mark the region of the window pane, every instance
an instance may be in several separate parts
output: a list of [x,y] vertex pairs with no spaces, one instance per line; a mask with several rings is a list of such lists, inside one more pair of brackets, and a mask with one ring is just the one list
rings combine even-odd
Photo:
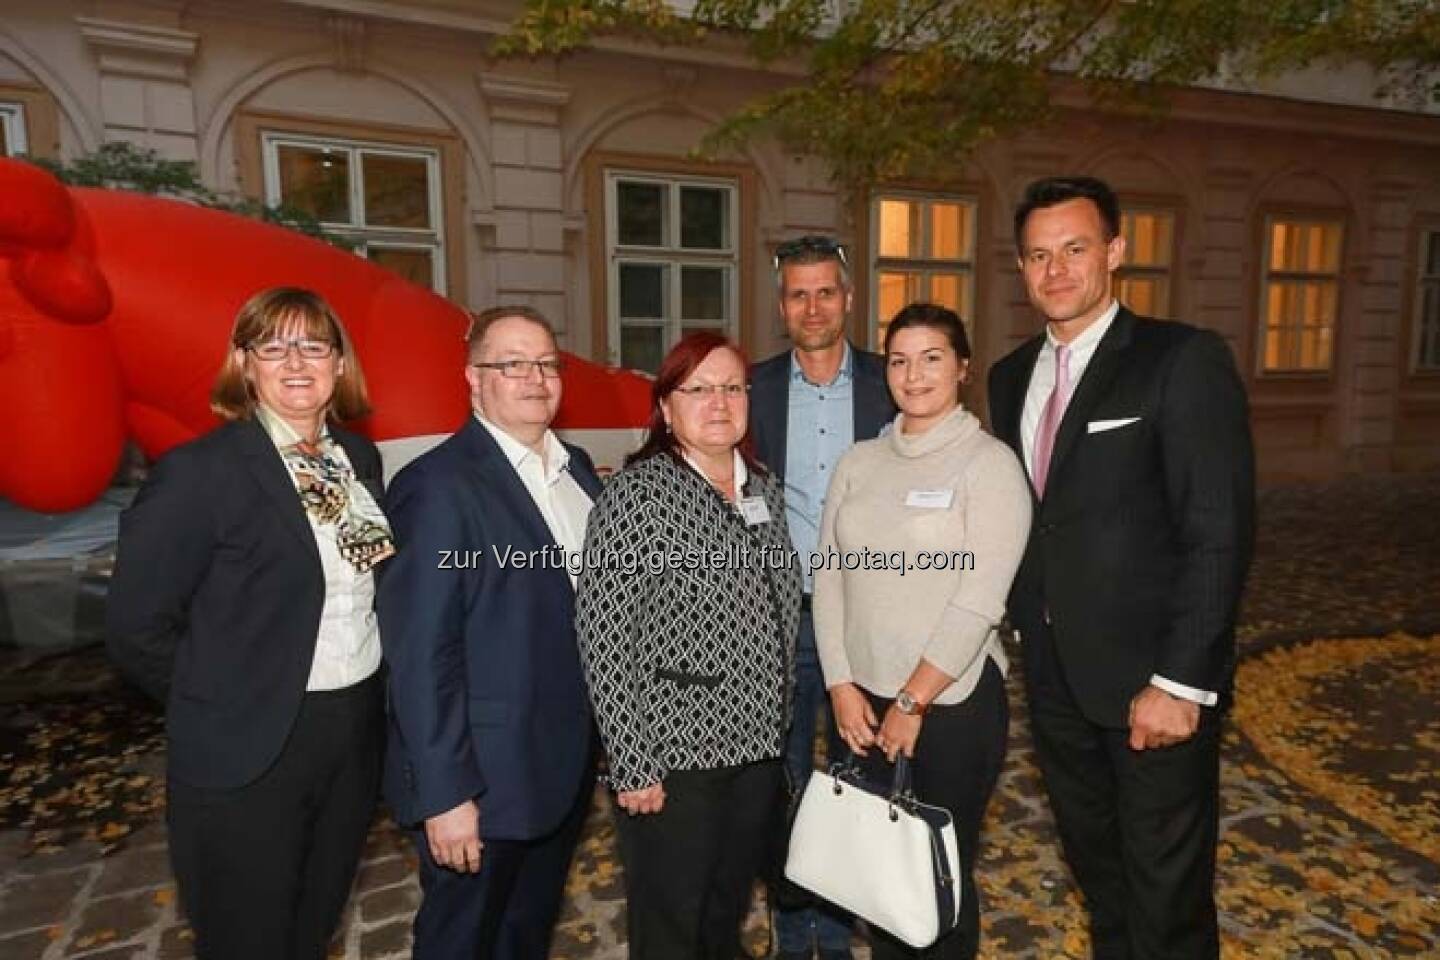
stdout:
[[916,221],[916,204],[905,200],[883,198],[880,202],[879,229],[879,256],[887,258],[906,258],[916,255],[916,243],[918,232]]
[[897,312],[910,302],[919,299],[919,289],[920,277],[919,273],[886,271],[879,274],[878,283],[878,327],[882,343],[884,329]]
[[1430,276],[1440,276],[1440,231],[1427,233],[1427,255],[1424,261],[1426,265],[1423,271]]
[[1173,215],[1157,210],[1122,214],[1122,232],[1126,239],[1125,263],[1134,265],[1164,267],[1170,264],[1173,239]]
[[319,148],[282,145],[276,149],[282,202],[304,211],[322,222],[352,223],[349,189],[349,151],[338,148]]
[[618,241],[621,245],[665,246],[665,210],[667,189],[664,185],[621,181],[617,185],[617,207]]
[[968,320],[968,307],[964,299],[965,284],[963,276],[956,274],[933,274],[930,279],[930,288],[929,299],[933,302],[953,310],[964,320]]
[[726,306],[727,270],[723,268],[685,266],[681,268],[681,317],[685,320],[727,320]]
[[1271,281],[1267,289],[1265,319],[1267,333],[1266,368],[1276,370],[1327,370],[1331,359],[1333,330],[1338,306],[1338,284],[1334,281]]
[[432,250],[370,246],[366,250],[367,259],[398,274],[408,281],[427,288],[434,288],[434,261]]
[[663,340],[663,328],[658,326],[642,326],[622,325],[620,330],[621,348],[620,365],[625,368],[653,373],[657,371],[664,353]]
[[422,158],[390,156],[366,152],[362,154],[365,203],[364,219],[367,225],[427,229],[431,227],[429,192],[428,163]]
[[666,317],[665,301],[666,266],[658,264],[638,264],[626,263],[619,266],[620,316],[626,318],[662,319]]
[[933,202],[931,206],[931,257],[938,259],[968,259],[970,255],[970,208],[966,204],[946,202]]
[[1338,273],[1341,228],[1339,223],[1315,223],[1276,221],[1271,226],[1271,248],[1270,270],[1293,272]]
[[1121,275],[1117,295],[1118,299],[1134,312],[1148,317],[1166,317],[1170,316],[1169,295],[1169,281],[1167,277],[1150,275]]
[[716,188],[680,187],[681,224],[680,246],[689,249],[724,249],[729,247],[727,223],[728,206],[726,190]]
[[1440,282],[1430,282],[1423,287],[1419,337],[1419,348],[1416,364],[1418,368],[1429,369],[1440,367]]

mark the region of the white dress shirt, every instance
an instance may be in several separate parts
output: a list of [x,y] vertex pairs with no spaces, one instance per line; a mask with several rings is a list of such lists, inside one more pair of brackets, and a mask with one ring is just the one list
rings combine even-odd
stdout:
[[[583,546],[586,525],[593,503],[569,471],[570,453],[548,428],[542,439],[543,457],[477,412],[476,419],[491,435],[524,484],[556,543],[567,553],[567,560],[577,557]],[[573,587],[577,583],[578,563],[567,562],[566,567]]]
[[[335,524],[319,524],[307,510],[305,514],[315,538],[325,582],[325,592],[315,650],[306,686],[307,692],[336,690],[351,686],[369,677],[379,668],[382,656],[377,618],[374,612],[374,571],[359,572],[342,555],[337,544]],[[262,408],[258,415],[279,451],[301,440],[299,434],[282,418]],[[353,468],[342,446],[337,442],[328,445],[327,454]],[[328,428],[322,427],[322,436],[328,435]]]
[[[1056,376],[1056,347],[1060,342],[1047,324],[1045,345],[1037,356],[1022,410],[1021,437],[1026,471],[1033,477],[1035,439],[1046,404],[1054,387]],[[1068,344],[1070,349],[1069,368],[1072,401],[1080,386],[1083,375],[1098,346],[1118,315],[1119,303],[1112,300],[1110,306],[1095,322]],[[1150,683],[1173,696],[1208,706],[1213,706],[1219,701],[1217,692],[1194,688],[1168,679],[1157,674],[1150,677]]]

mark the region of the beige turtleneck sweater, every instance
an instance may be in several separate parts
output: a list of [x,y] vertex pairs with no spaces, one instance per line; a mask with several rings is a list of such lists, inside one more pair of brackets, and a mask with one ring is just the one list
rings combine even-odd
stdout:
[[[1012,450],[982,430],[977,419],[961,406],[952,413],[920,435],[903,434],[903,414],[888,434],[853,446],[839,461],[824,504],[814,590],[814,616],[818,649],[827,687],[851,681],[880,696],[893,697],[909,678],[922,657],[954,680],[934,701],[950,705],[966,699],[978,683],[987,655],[1005,672],[1008,666],[996,632],[1029,535],[1032,502],[1028,481]],[[952,562],[949,569],[919,569],[920,555],[969,551],[974,562]],[[865,549],[895,560],[902,553],[907,569],[863,569]],[[847,571],[837,559],[860,560],[861,568]]]

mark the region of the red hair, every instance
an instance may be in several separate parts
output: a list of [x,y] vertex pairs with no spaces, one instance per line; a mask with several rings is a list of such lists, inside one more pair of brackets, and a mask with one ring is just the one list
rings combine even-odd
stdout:
[[[749,359],[739,345],[730,339],[710,331],[698,331],[684,336],[666,355],[660,363],[652,388],[652,400],[645,441],[637,451],[626,458],[626,466],[664,452],[679,459],[681,448],[666,423],[660,404],[689,378],[711,353],[717,350],[728,350],[736,356],[745,370],[749,371]],[[747,428],[736,447],[749,470],[763,473],[768,471],[755,456],[748,418]]]

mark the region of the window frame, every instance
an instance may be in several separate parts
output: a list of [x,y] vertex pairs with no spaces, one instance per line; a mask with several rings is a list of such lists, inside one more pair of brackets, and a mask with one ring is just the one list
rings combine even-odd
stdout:
[[[355,242],[354,252],[368,260],[370,244],[382,249],[426,250],[432,252],[432,280],[429,289],[443,296],[448,286],[446,220],[444,206],[443,159],[439,148],[414,145],[400,145],[379,140],[321,135],[278,130],[263,130],[260,136],[264,199],[268,205],[277,205],[283,201],[280,180],[279,152],[282,147],[344,151],[349,155],[349,206],[352,221],[321,221],[327,231]],[[427,182],[427,209],[431,227],[421,228],[370,225],[366,221],[364,167],[363,158],[367,155],[420,159],[425,162]]]
[[[981,206],[977,192],[899,186],[878,187],[870,193],[866,206],[868,255],[865,274],[865,298],[864,337],[871,350],[882,349],[879,336],[882,325],[879,314],[881,293],[880,274],[886,270],[920,274],[928,295],[932,278],[937,274],[948,276],[959,275],[962,286],[962,302],[970,304],[972,315],[978,311],[978,270]],[[969,237],[962,238],[962,250],[969,249],[969,258],[943,259],[931,256],[911,257],[886,257],[881,254],[881,203],[887,200],[898,200],[920,204],[920,250],[929,253],[933,228],[932,217],[926,215],[934,203],[957,203],[968,208]],[[973,349],[976,337],[975,316],[962,316]]]
[[[688,250],[678,259],[666,259],[663,248],[634,246],[622,250],[632,261],[683,263],[729,263],[734,269],[726,294],[733,298],[725,325],[728,335],[738,340],[743,350],[749,351],[754,334],[754,252],[743,241],[753,235],[755,170],[739,164],[695,162],[661,156],[594,150],[584,159],[591,325],[591,357],[603,363],[619,365],[621,357],[618,266],[610,240],[616,236],[618,208],[610,199],[611,183],[624,179],[686,182],[701,186],[721,185],[731,187],[730,253],[722,255],[702,250]],[[696,321],[689,328],[714,328],[714,321]],[[679,292],[677,271],[673,282]]]
[[1406,342],[1406,371],[1412,377],[1425,379],[1440,378],[1440,312],[1437,312],[1435,336],[1436,340],[1436,356],[1433,364],[1422,366],[1420,353],[1425,331],[1424,326],[1425,288],[1432,284],[1440,296],[1440,272],[1428,275],[1425,270],[1431,251],[1431,245],[1440,250],[1440,219],[1428,218],[1417,224],[1413,251],[1415,259],[1408,292],[1412,304],[1407,312],[1410,330]]
[[0,99],[0,128],[4,129],[5,156],[12,157],[29,154],[30,150],[25,104],[17,100]]
[[[1256,378],[1269,381],[1299,380],[1304,381],[1331,380],[1339,369],[1339,348],[1344,305],[1344,274],[1350,223],[1344,212],[1331,208],[1308,208],[1287,206],[1263,210],[1260,214],[1259,235],[1258,281],[1255,302],[1256,314],[1252,328],[1255,338],[1253,373]],[[1267,306],[1272,279],[1291,280],[1310,280],[1329,277],[1335,284],[1335,308],[1329,331],[1330,345],[1328,363],[1324,368],[1266,368],[1267,339]],[[1278,222],[1299,225],[1328,225],[1337,227],[1340,232],[1336,265],[1333,273],[1283,270],[1275,271],[1271,269],[1273,226]]]
[[448,130],[411,127],[392,124],[324,120],[305,115],[244,108],[236,111],[234,142],[236,165],[241,192],[259,202],[266,202],[263,137],[266,132],[304,139],[313,138],[363,141],[401,149],[414,147],[437,150],[441,158],[440,185],[444,216],[439,233],[443,238],[445,288],[431,288],[438,294],[463,307],[466,302],[469,246],[464,228],[467,222],[465,207],[466,152],[459,137]]
[[[1150,278],[1162,278],[1166,281],[1167,301],[1163,311],[1155,311],[1150,316],[1161,319],[1174,319],[1180,315],[1176,265],[1180,257],[1182,213],[1179,205],[1161,200],[1136,199],[1128,201],[1122,197],[1120,205],[1121,219],[1121,234],[1124,235],[1124,221],[1126,216],[1132,214],[1163,214],[1169,217],[1171,230],[1168,262],[1165,266],[1137,265],[1122,262],[1115,272],[1115,297],[1128,308],[1120,294],[1120,287],[1124,280],[1131,277]],[[1129,256],[1128,242],[1125,256]]]

